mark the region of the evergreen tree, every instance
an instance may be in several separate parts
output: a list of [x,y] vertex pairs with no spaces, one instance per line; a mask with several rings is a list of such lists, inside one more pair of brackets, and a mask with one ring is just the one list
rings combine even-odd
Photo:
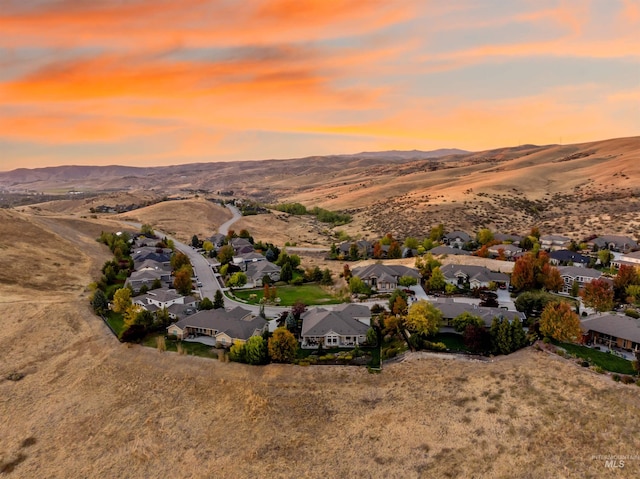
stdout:
[[280,279],[285,282],[290,282],[293,278],[293,270],[290,263],[286,262],[282,268],[281,271],[280,275]]
[[214,297],[213,306],[214,309],[219,309],[224,308],[224,297],[222,291],[218,289],[215,293]]
[[93,308],[96,313],[102,315],[107,311],[108,307],[108,301],[103,291],[98,288],[94,293],[91,303]]

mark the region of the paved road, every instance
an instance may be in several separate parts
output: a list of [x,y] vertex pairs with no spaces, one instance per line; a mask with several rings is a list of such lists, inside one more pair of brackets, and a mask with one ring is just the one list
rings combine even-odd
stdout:
[[239,220],[242,216],[241,212],[233,205],[227,204],[226,207],[230,210],[233,215],[231,219],[224,223],[219,227],[219,233],[222,234],[227,235],[229,231],[230,226]]

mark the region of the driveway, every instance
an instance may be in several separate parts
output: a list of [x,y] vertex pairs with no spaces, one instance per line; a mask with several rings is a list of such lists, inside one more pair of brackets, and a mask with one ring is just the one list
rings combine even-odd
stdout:
[[233,205],[227,204],[226,207],[230,210],[233,215],[231,219],[224,223],[219,227],[219,233],[222,234],[227,235],[229,231],[230,226],[236,222],[242,217],[242,213]]

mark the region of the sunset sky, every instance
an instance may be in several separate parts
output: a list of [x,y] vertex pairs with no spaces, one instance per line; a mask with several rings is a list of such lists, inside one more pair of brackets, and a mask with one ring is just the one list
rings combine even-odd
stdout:
[[115,164],[147,166],[242,159],[287,158],[324,154],[395,149],[430,149],[452,147],[474,150],[528,143],[572,143],[640,134],[640,0],[350,0],[178,0],[0,0],[0,170],[68,164]]

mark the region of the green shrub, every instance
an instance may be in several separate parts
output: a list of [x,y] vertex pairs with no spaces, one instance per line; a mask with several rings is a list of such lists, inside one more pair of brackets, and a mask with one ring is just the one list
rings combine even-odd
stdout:
[[640,380],[638,380],[637,382],[636,380],[636,385],[640,387]]
[[613,380],[617,382],[620,382],[621,378],[622,377],[618,374],[613,374],[612,377]]
[[447,350],[447,346],[442,342],[435,342],[425,341],[425,349],[436,351],[445,351]]
[[587,361],[583,361],[585,360],[579,362],[582,367],[589,367],[590,365],[591,364]]
[[599,374],[603,374],[605,372],[603,368],[599,366],[594,366],[593,369],[593,371]]
[[547,344],[551,342],[551,339],[548,337],[544,337],[543,339],[543,343]]
[[566,357],[566,351],[562,349],[557,349],[556,352],[557,355],[562,357]]
[[298,363],[299,366],[308,366],[310,365],[310,361],[306,360],[300,360]]
[[625,384],[630,384],[634,383],[634,378],[631,376],[625,375],[621,377],[621,382]]
[[636,310],[632,308],[627,308],[625,311],[625,315],[636,319],[640,319],[640,313]]

